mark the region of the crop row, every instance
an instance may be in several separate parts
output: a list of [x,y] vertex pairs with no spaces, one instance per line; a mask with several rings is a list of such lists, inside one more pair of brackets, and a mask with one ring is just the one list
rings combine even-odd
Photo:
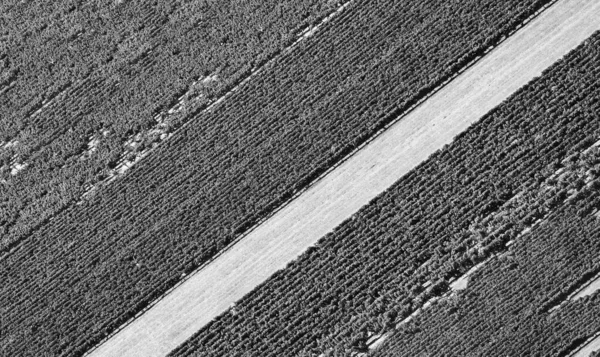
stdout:
[[473,355],[482,356],[561,356],[565,357],[600,330],[600,293],[564,304],[559,310],[548,312],[542,309],[545,302],[580,278],[600,269],[600,222],[596,216],[588,214],[582,216],[580,212],[590,206],[596,209],[600,206],[600,192],[597,187],[571,201],[517,242],[504,254],[494,259],[471,278],[468,288],[447,299],[443,299],[395,332],[374,356],[415,356],[424,355],[457,356]]
[[[363,351],[369,335],[386,332],[432,297],[444,293],[450,280],[504,247],[506,243],[517,238],[525,229],[573,199],[597,190],[597,184],[582,191],[586,183],[599,178],[600,151],[588,148],[599,139],[600,84],[597,79],[600,72],[600,36],[597,35],[546,71],[544,75],[528,84],[458,137],[452,144],[435,154],[338,227],[285,269],[280,271],[237,303],[234,311],[224,313],[172,353],[171,356],[231,356],[247,354],[266,356],[297,355],[343,355]],[[582,216],[590,213],[599,202],[595,199],[582,209],[575,210]]]
[[[381,1],[356,3],[331,21],[315,35],[276,59],[273,64],[254,77],[214,110],[200,114],[113,185],[108,186],[78,206],[71,206],[41,227],[2,259],[0,269],[4,284],[0,288],[0,296],[11,303],[3,306],[3,323],[12,333],[6,337],[5,351],[15,355],[49,351],[54,354],[78,355],[126,321],[197,266],[207,261],[239,235],[392,119],[398,112],[415,102],[511,31],[545,2],[539,1],[505,1],[480,0],[449,3],[442,1]],[[476,202],[490,198],[483,194]],[[561,137],[554,145],[563,145]]]
[[[31,230],[80,197],[86,188],[104,179],[108,173],[130,149],[124,145],[127,139],[156,125],[156,116],[166,110],[198,80],[212,73],[213,81],[191,88],[203,99],[194,106],[204,106],[246,75],[246,71],[285,48],[300,30],[331,12],[337,4],[314,0],[297,1],[269,1],[224,2],[208,4],[203,0],[169,5],[139,1],[127,1],[117,5],[108,3],[95,9],[93,4],[55,6],[55,12],[48,10],[48,18],[41,16],[39,33],[19,25],[28,15],[42,13],[40,1],[25,2],[8,11],[14,20],[9,22],[9,33],[19,38],[24,32],[33,31],[17,45],[11,41],[6,59],[9,86],[3,93],[0,102],[0,183],[0,248],[5,251],[7,246],[27,236]],[[72,39],[63,27],[80,28],[81,35]],[[27,169],[13,176],[10,166],[27,164]],[[96,149],[92,155],[84,155],[91,140],[96,140]],[[144,138],[146,147],[157,138]]]

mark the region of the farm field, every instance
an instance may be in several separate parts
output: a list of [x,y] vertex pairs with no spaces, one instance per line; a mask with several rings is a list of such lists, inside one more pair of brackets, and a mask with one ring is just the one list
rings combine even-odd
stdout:
[[[598,294],[570,302],[554,312],[548,311],[597,274],[599,269],[597,212],[600,207],[599,187],[600,89],[597,78],[600,71],[600,32],[596,34],[568,55],[492,110],[442,150],[438,151],[318,242],[285,268],[279,271],[168,356],[296,355],[301,356],[334,356],[368,352],[370,338],[395,330],[400,321],[447,292],[450,284],[476,264],[496,255],[472,276],[466,288],[457,294],[469,303],[458,307],[462,314],[437,313],[445,303],[434,304],[385,341],[376,355],[522,355],[565,356],[598,330]],[[465,315],[464,334],[461,325],[454,329],[453,320],[461,321]]]
[[[47,216],[28,234],[7,244],[8,248],[0,259],[0,274],[4,283],[0,288],[0,296],[11,303],[0,306],[5,330],[1,343],[2,352],[11,355],[38,355],[42,353],[70,356],[81,355],[200,265],[209,260],[241,234],[313,180],[382,127],[504,37],[543,6],[548,1],[479,1],[461,3],[388,1],[353,2],[312,36],[302,41],[291,51],[284,51],[225,100],[208,111],[192,112],[186,125],[112,184],[102,187],[76,205],[71,200],[55,215]],[[31,164],[13,176],[18,182],[37,165]],[[10,204],[28,202],[3,193],[3,199]],[[63,176],[61,187],[68,191],[69,184]],[[132,91],[138,85],[124,81]],[[28,211],[19,209],[16,215],[21,216]],[[101,152],[102,140],[94,145]],[[24,190],[34,192],[34,188],[24,185]],[[49,180],[26,181],[43,184]],[[67,176],[78,181],[78,174]],[[110,116],[109,109],[100,112]]]
[[[600,231],[600,221],[592,215],[582,215],[579,211],[589,205],[597,207],[600,202],[598,192],[589,190],[585,196],[570,201],[514,243],[506,252],[495,257],[472,277],[470,284],[465,290],[439,300],[431,307],[397,330],[373,356],[415,356],[431,354],[453,356],[473,355],[484,356],[569,356],[600,328],[600,321],[596,318],[600,312],[599,294],[565,304],[559,309],[550,313],[539,309],[547,302],[565,289],[579,283],[577,279],[590,271],[600,270],[600,244],[597,238]],[[589,357],[594,348],[591,344],[586,352],[573,355]]]
[[[600,6],[591,1],[563,1],[549,9],[443,88],[419,107],[403,118],[277,213],[192,277],[92,353],[91,356],[163,356],[254,288],[301,253],[409,171],[498,104],[592,34],[596,30],[600,29],[600,20],[589,21]],[[518,62],[508,59],[521,57]]]
[[596,0],[302,0],[296,1],[222,0],[69,0],[58,2],[6,0],[0,6],[0,356],[110,357],[259,356],[335,357],[400,356],[597,356],[600,336],[600,253],[600,3]]
[[4,45],[0,61],[0,190],[0,251],[5,252],[67,207],[112,180],[189,119],[192,113],[207,107],[245,78],[252,68],[260,67],[302,36],[303,30],[314,26],[322,18],[335,11],[340,4],[315,0],[283,1],[229,1],[222,4],[193,1],[152,2],[132,0],[99,5],[93,2],[51,2],[29,1],[11,5],[3,2],[1,14],[6,14],[7,33],[0,43]]

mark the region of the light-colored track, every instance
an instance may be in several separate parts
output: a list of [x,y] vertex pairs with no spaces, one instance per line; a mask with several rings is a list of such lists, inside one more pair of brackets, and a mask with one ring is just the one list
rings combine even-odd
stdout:
[[570,357],[589,357],[592,353],[596,351],[600,351],[600,334],[596,334],[595,336],[591,338],[586,342],[585,342],[581,348],[577,350],[572,354],[571,353]]
[[258,227],[227,251],[175,289],[142,315],[92,352],[89,356],[138,356],[142,357],[164,356],[278,270],[283,268],[300,254],[434,152],[452,141],[454,137],[575,47],[600,28],[600,0],[560,0],[415,109]]

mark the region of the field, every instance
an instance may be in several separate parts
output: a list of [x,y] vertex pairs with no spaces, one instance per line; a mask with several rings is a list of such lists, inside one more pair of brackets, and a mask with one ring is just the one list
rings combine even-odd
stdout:
[[0,247],[2,252],[9,250],[57,214],[89,192],[114,178],[130,164],[201,110],[217,100],[247,76],[253,68],[259,67],[295,42],[305,28],[310,27],[338,7],[334,2],[326,3],[317,0],[285,1],[232,1],[223,6],[210,5],[203,1],[150,2],[134,0],[106,6],[85,2],[58,3],[42,6],[42,2],[28,2],[11,6],[3,3],[1,12],[19,19],[34,17],[29,23],[11,23],[5,43],[7,50],[0,65],[0,112],[4,113],[0,130],[0,177],[3,200],[0,204]]
[[[482,10],[462,4],[433,9],[434,3],[418,4],[382,1],[376,6],[350,6],[331,21],[320,31],[277,59],[274,63],[209,112],[201,113],[120,179],[78,205],[70,205],[29,235],[2,258],[1,273],[5,282],[0,291],[9,304],[3,306],[4,323],[12,332],[4,337],[4,352],[11,354],[33,354],[40,351],[56,354],[75,355],[82,353],[135,314],[196,267],[208,260],[259,219],[290,197],[347,152],[363,141],[400,110],[415,101],[489,46],[541,6],[542,2],[486,3]],[[426,43],[435,43],[435,56],[425,56],[434,49]],[[383,32],[378,30],[386,23],[395,24]],[[367,43],[371,46],[357,50],[356,43]],[[445,28],[441,38],[439,21]]]
[[597,237],[600,230],[600,222],[592,215],[581,216],[578,210],[590,205],[598,206],[597,191],[588,196],[576,199],[558,210],[511,246],[506,252],[495,257],[473,277],[469,287],[465,290],[436,302],[433,306],[400,328],[374,356],[415,356],[431,354],[453,356],[461,356],[470,353],[485,356],[529,355],[534,356],[568,356],[583,341],[594,334],[600,327],[595,317],[600,312],[597,295],[566,304],[558,310],[549,313],[540,310],[547,300],[553,299],[563,289],[577,284],[577,278],[600,268],[600,247]]
[[503,355],[569,356],[591,352],[598,334],[598,293],[592,289],[600,272],[597,237],[600,202],[600,31],[600,4],[593,0],[466,0],[232,1],[192,0],[143,2],[139,0],[43,2],[10,0],[0,4],[0,274],[0,356],[216,356]]
[[[599,202],[596,194],[600,151],[592,146],[599,138],[597,113],[600,100],[600,90],[595,79],[599,71],[600,37],[596,35],[562,61],[548,69],[544,75],[528,84],[462,134],[449,146],[435,154],[321,240],[298,259],[238,302],[234,313],[226,312],[170,355],[175,356],[201,355],[206,356],[236,355],[246,350],[250,355],[324,355],[365,351],[369,336],[387,331],[430,299],[445,292],[451,281],[468,270],[472,265],[504,250],[507,243],[519,246],[521,232],[533,227],[537,220],[549,220],[556,211],[566,210],[573,211],[588,222],[597,222],[591,214]],[[579,269],[572,272],[566,268],[558,280],[556,271],[543,270],[556,279],[555,291],[549,290],[541,303],[554,303],[548,299],[558,297],[561,288],[577,283],[578,274],[593,268],[585,261],[595,256],[594,229],[580,237],[588,244],[580,247],[589,255],[577,264],[560,248],[556,252]],[[403,348],[398,355],[417,355],[427,348],[428,344],[413,338],[415,349],[408,349],[405,338],[400,338],[395,348]],[[552,350],[564,348],[565,344],[539,340]],[[538,309],[517,319],[544,313],[543,305]],[[541,284],[534,284],[531,289],[536,293],[546,292]],[[452,325],[431,323],[443,332]],[[578,324],[593,329],[588,317]],[[487,315],[475,312],[474,316],[487,320]],[[495,300],[482,299],[483,303],[492,305]],[[442,350],[448,355],[456,355],[454,350]],[[473,290],[476,286],[466,288],[465,294]],[[566,334],[566,346],[572,342]],[[572,247],[572,239],[564,243]],[[574,227],[585,227],[578,222]],[[382,354],[394,352],[393,348]]]
[[[288,205],[254,230],[226,253],[201,270],[143,315],[92,354],[99,356],[117,356],[124,353],[130,356],[159,356],[167,353],[250,291],[305,250],[422,161],[507,97],[588,37],[594,29],[600,29],[600,22],[588,21],[594,12],[594,2],[564,2],[548,10],[528,26],[504,42],[500,46],[378,137]],[[506,59],[520,56],[524,59],[516,63]],[[575,12],[567,11],[574,8],[581,9]]]

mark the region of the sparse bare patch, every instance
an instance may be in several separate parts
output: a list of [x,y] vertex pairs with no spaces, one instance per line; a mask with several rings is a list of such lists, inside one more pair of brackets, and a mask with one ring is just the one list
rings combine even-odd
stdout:
[[9,148],[17,146],[19,143],[19,141],[15,139],[12,140],[8,142],[3,144],[3,149],[9,149]]
[[13,163],[15,164],[11,165],[11,175],[14,176],[16,175],[23,170],[28,166],[28,163]]

